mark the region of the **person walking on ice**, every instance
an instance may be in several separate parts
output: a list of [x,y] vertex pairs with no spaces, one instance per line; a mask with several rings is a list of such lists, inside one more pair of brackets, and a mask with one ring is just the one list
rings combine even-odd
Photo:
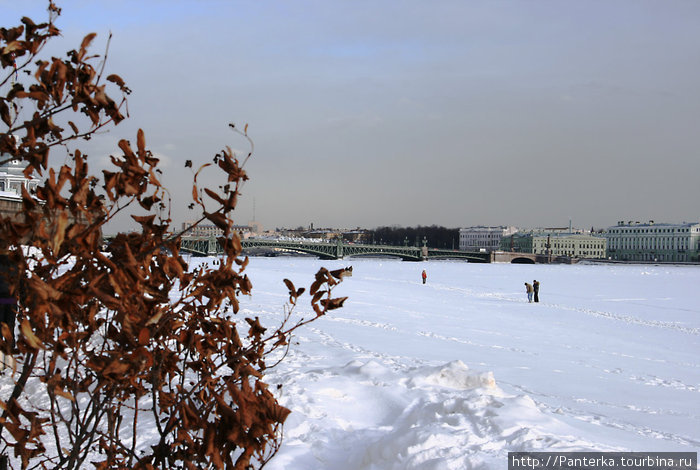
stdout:
[[531,303],[533,299],[533,286],[530,284],[526,282],[525,283],[526,291],[528,299],[528,302]]
[[426,270],[423,270],[422,273],[422,283],[425,284],[426,284],[427,278],[427,274]]
[[540,283],[536,280],[533,281],[533,282],[534,302],[538,303],[539,301],[539,289]]

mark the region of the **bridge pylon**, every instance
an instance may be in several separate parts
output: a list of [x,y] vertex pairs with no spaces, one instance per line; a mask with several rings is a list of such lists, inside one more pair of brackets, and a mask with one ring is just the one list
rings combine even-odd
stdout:
[[212,256],[217,254],[218,253],[218,249],[216,237],[213,235],[211,235],[208,240],[207,247],[207,255]]

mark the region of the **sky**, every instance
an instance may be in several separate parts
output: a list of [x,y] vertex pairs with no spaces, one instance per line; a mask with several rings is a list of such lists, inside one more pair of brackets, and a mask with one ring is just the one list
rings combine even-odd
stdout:
[[[98,33],[91,51],[102,54],[111,34],[106,72],[119,74],[133,91],[129,98],[129,120],[89,143],[98,170],[117,150],[116,142],[123,137],[135,141],[137,128],[144,130],[149,148],[161,159],[165,184],[171,189],[173,219],[177,225],[197,215],[188,209],[192,173],[183,167],[186,159],[202,165],[228,145],[244,157],[251,149],[227,125],[247,126],[255,147],[246,167],[251,179],[243,188],[235,223],[246,224],[254,218],[265,227],[358,227],[440,225],[454,228],[478,225],[566,226],[606,228],[622,220],[669,222],[697,221],[700,135],[700,3],[692,0],[482,1],[463,0],[427,1],[101,1],[63,0],[57,24],[64,34],[45,50],[56,55],[78,47],[84,34]],[[39,21],[46,17],[44,0],[0,1],[1,26],[14,26],[23,15]]]

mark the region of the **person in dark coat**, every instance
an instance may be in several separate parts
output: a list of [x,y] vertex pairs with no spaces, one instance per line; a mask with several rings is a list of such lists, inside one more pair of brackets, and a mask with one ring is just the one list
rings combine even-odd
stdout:
[[535,302],[539,302],[539,289],[540,283],[536,280],[533,281],[534,303]]
[[0,253],[0,329],[3,323],[8,326],[11,340],[10,344],[5,344],[4,351],[5,354],[11,354],[15,346],[15,320],[17,312],[17,297],[18,293],[15,288],[18,284],[18,275],[16,267],[11,261],[7,253]]

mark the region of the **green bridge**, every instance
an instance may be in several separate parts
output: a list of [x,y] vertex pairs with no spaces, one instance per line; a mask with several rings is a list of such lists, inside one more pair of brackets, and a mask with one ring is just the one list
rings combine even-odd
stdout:
[[[277,252],[299,252],[317,256],[322,259],[340,259],[353,256],[388,256],[397,257],[409,261],[420,261],[430,259],[460,259],[472,262],[487,263],[491,261],[489,253],[430,248],[426,246],[421,247],[376,245],[344,243],[340,240],[334,241],[321,241],[315,242],[307,241],[250,238],[240,241],[244,250],[254,248],[264,248],[271,249]],[[213,256],[221,253],[222,251],[215,237],[202,238],[192,237],[183,237],[181,243],[181,250],[200,256]]]

